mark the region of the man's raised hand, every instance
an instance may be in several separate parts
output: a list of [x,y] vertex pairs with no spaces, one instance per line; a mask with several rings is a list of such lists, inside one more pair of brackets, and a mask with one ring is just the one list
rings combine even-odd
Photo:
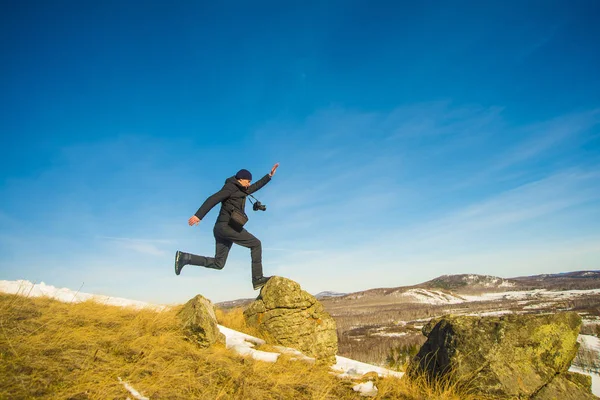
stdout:
[[269,175],[271,178],[275,173],[276,171],[279,166],[279,163],[276,163],[272,168],[272,169]]
[[193,215],[193,216],[189,218],[188,223],[191,226],[197,225],[200,221],[200,220],[197,216]]

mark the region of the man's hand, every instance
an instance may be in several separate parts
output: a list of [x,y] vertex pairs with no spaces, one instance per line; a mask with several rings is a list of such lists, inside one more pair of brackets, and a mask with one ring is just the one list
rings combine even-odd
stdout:
[[193,216],[189,218],[188,223],[191,226],[197,225],[200,221],[200,220],[197,216],[193,215]]
[[271,178],[274,175],[279,165],[279,163],[276,163],[272,168],[272,169],[269,175]]

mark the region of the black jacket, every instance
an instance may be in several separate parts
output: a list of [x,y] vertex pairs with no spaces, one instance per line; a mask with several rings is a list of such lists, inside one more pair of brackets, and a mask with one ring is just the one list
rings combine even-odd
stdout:
[[245,208],[246,196],[255,192],[267,184],[272,179],[268,174],[250,186],[246,189],[240,185],[235,177],[231,177],[226,180],[222,189],[208,198],[200,207],[195,214],[201,221],[209,211],[217,204],[221,202],[221,208],[216,223],[223,222],[229,222],[230,216],[233,209],[236,209],[245,212]]

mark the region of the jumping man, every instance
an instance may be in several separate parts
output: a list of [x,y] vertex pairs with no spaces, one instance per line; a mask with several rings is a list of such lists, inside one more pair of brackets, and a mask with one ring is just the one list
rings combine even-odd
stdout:
[[280,164],[276,163],[269,173],[253,184],[251,184],[252,174],[246,169],[239,170],[236,175],[227,179],[222,189],[205,200],[198,210],[188,221],[189,226],[197,225],[214,206],[221,202],[220,211],[213,230],[216,243],[216,249],[214,258],[176,251],[175,260],[175,272],[178,276],[185,265],[192,265],[221,270],[225,265],[230,250],[233,243],[249,248],[251,252],[253,288],[256,290],[264,286],[270,277],[263,276],[262,265],[262,249],[260,240],[254,236],[241,226],[231,221],[231,214],[241,212],[245,217],[245,204],[247,196],[259,190],[269,182]]

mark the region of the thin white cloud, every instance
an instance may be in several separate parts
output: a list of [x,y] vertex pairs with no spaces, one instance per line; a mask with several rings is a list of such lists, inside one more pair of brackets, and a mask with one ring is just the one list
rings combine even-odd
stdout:
[[590,111],[566,115],[561,117],[517,129],[515,133],[517,137],[521,137],[521,141],[509,151],[501,156],[491,167],[489,171],[499,170],[523,161],[529,161],[541,154],[562,143],[568,139],[584,133],[591,128],[600,123],[600,109]]
[[490,107],[470,106],[454,107],[449,101],[441,102],[425,103],[398,108],[383,118],[382,126],[390,133],[387,139],[399,139],[418,138],[438,136],[468,136],[485,134],[490,128],[494,129],[501,120],[502,107]]
[[588,171],[574,171],[559,173],[537,181],[525,184],[514,189],[509,190],[481,202],[469,205],[440,220],[428,224],[428,228],[434,231],[449,232],[484,230],[522,222],[560,211],[567,208],[581,205],[591,201],[600,200],[600,174],[594,170]]
[[143,239],[120,237],[115,237],[101,236],[100,238],[113,242],[122,248],[137,252],[145,255],[156,256],[162,256],[168,254],[168,251],[158,246],[159,245],[168,245],[173,242],[169,240],[155,239]]

